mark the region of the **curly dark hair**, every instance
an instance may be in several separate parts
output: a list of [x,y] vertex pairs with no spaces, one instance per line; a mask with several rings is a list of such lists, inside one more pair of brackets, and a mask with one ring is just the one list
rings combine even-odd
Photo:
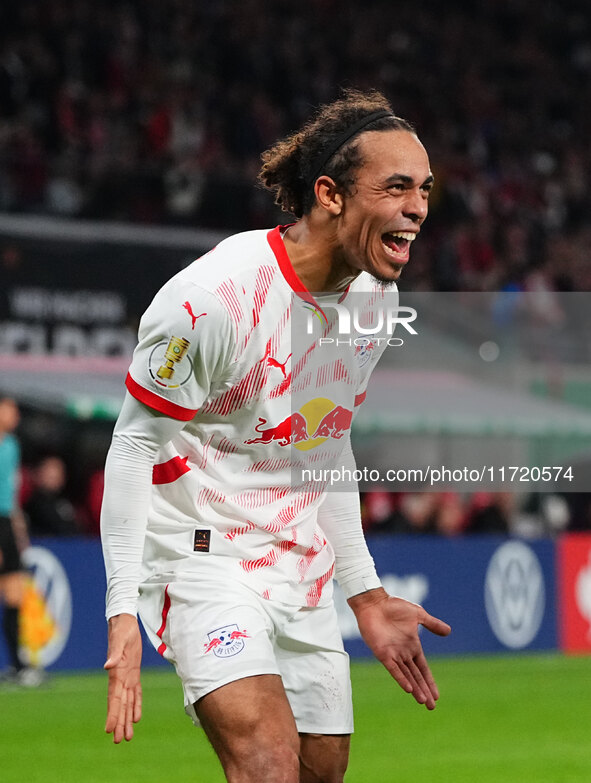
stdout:
[[[275,193],[275,203],[298,218],[309,213],[315,203],[314,184],[319,174],[327,174],[346,194],[355,181],[354,174],[363,163],[357,141],[362,132],[381,130],[405,130],[415,134],[415,128],[407,121],[394,115],[391,105],[384,95],[377,91],[364,92],[352,89],[343,90],[343,97],[331,103],[320,107],[317,113],[300,130],[281,140],[261,155],[263,163],[258,178],[263,187]],[[341,134],[364,118],[381,110],[389,114],[371,122],[336,150],[319,172],[313,170],[317,162]]]

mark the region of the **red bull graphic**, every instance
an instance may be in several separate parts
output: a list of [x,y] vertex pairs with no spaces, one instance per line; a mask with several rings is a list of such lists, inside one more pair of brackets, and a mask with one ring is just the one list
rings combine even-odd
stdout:
[[268,421],[264,418],[259,416],[259,424],[255,425],[255,430],[260,433],[260,437],[251,439],[245,441],[246,444],[264,443],[267,444],[277,440],[280,445],[285,446],[292,443],[297,443],[308,438],[307,425],[306,418],[300,413],[297,412],[285,418],[279,425],[262,428]]
[[352,411],[338,404],[322,418],[312,437],[315,438],[331,438],[340,439],[350,429],[352,421]]
[[300,409],[284,419],[277,425],[266,426],[269,422],[264,418],[259,416],[259,423],[254,427],[259,436],[245,441],[247,445],[260,443],[265,444],[276,443],[281,446],[294,445],[298,450],[305,451],[315,448],[329,439],[340,440],[346,432],[350,430],[353,416],[353,411],[329,399],[319,397],[311,400],[303,405]]
[[241,630],[237,624],[227,624],[208,633],[208,640],[204,645],[204,654],[211,652],[217,657],[224,658],[231,657],[241,652],[244,648],[245,643],[244,640],[250,637],[246,630]]
[[219,646],[222,642],[223,641],[219,638],[215,637],[214,638],[209,641],[209,642],[204,644],[205,649],[204,652],[206,654],[215,648]]
[[231,640],[242,638],[250,638],[248,634],[244,631],[237,630],[230,633],[230,639],[233,639]]

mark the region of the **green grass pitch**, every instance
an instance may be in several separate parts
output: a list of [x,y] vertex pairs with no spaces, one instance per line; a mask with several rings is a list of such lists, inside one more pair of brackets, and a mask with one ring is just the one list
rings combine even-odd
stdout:
[[[356,724],[347,783],[368,783],[375,780],[402,783],[584,783],[591,780],[591,658],[554,655],[519,655],[491,657],[435,658],[430,662],[442,693],[437,709],[431,713],[400,691],[378,664],[356,662],[353,666]],[[4,783],[129,783],[224,783],[222,772],[203,735],[183,713],[180,686],[172,671],[152,670],[144,671],[145,713],[132,742],[115,746],[103,732],[106,676],[102,673],[54,675],[48,684],[37,690],[0,690],[0,780]]]

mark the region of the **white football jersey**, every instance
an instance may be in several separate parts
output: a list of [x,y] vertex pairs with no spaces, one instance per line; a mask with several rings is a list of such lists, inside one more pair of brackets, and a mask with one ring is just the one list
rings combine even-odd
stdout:
[[[327,482],[318,478],[320,469],[338,466],[356,408],[362,403],[369,376],[387,341],[345,333],[349,325],[371,324],[370,310],[385,297],[382,287],[364,272],[359,275],[345,293],[314,297],[295,276],[278,227],[270,231],[252,231],[232,236],[173,277],[157,294],[141,320],[138,343],[125,385],[133,396],[156,411],[187,423],[178,436],[161,450],[153,470],[153,491],[144,552],[143,580],[169,581],[223,572],[227,579],[246,582],[264,597],[300,606],[325,604],[331,597],[334,554],[316,520]],[[361,312],[349,324],[339,316],[338,305],[359,300]]]

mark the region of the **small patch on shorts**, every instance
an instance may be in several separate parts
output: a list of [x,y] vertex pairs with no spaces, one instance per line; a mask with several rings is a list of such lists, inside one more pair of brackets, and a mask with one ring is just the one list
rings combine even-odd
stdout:
[[216,629],[207,634],[209,641],[204,644],[204,652],[208,654],[211,650],[215,656],[223,658],[234,656],[242,651],[245,645],[244,639],[250,637],[246,630],[240,630],[238,624],[230,624]]
[[199,552],[210,552],[210,545],[211,531],[207,529],[200,530],[196,529],[194,532],[194,551]]

